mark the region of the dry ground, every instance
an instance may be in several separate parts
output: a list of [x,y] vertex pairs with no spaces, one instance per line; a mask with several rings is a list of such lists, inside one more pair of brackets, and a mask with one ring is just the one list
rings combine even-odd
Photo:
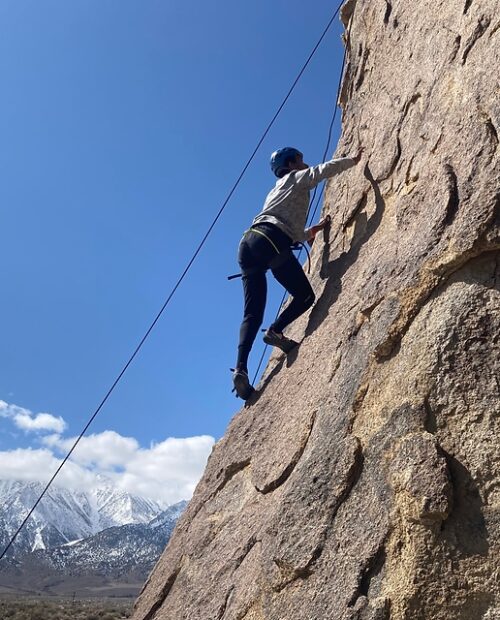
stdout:
[[80,600],[65,599],[27,598],[17,599],[13,597],[0,598],[0,620],[118,620],[128,618],[131,614],[133,601],[130,599]]

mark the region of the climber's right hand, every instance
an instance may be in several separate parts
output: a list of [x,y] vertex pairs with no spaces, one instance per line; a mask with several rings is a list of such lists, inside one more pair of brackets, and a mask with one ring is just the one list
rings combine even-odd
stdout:
[[307,241],[311,247],[317,233],[324,229],[328,227],[331,221],[330,215],[328,215],[320,221],[317,225],[313,226],[308,229],[308,237]]

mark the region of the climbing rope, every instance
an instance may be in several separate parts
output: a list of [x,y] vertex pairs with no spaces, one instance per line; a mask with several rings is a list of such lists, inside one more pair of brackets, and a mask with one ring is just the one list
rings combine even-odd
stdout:
[[[347,53],[348,43],[347,41],[344,50],[343,58],[336,95],[333,112],[329,128],[327,140],[322,159],[322,163],[324,163],[328,154],[332,137],[333,129],[337,114],[339,100]],[[318,186],[315,187],[310,203],[308,211],[308,226],[310,226],[314,220],[320,202],[323,195],[325,185],[323,183],[311,216],[309,218],[317,192]],[[269,345],[266,344],[262,352],[257,369],[252,380],[253,387],[258,376],[266,354]],[[276,320],[279,315],[287,296],[287,291],[285,291],[281,300],[275,319]],[[299,260],[305,246],[303,245],[300,250],[298,256]]]
[[258,142],[209,227],[185,268],[176,282],[163,305],[130,357],[83,429],[32,507],[12,537],[0,556],[0,560],[2,560],[33,513],[59,473],[98,414],[137,355],[190,269],[234,193],[263,142],[291,95],[329,30],[339,12],[344,0],[341,0],[319,38],[271,120],[268,124]]

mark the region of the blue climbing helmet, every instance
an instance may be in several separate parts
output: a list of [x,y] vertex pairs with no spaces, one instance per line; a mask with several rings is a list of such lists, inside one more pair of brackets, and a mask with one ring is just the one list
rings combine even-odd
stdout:
[[284,147],[272,153],[270,161],[270,165],[273,172],[278,178],[280,178],[289,171],[288,164],[289,160],[294,160],[298,156],[303,156],[303,154],[298,150],[292,147]]

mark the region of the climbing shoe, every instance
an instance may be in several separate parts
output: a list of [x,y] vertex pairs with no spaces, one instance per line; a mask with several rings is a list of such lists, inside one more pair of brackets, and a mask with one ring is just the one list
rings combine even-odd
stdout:
[[266,344],[276,347],[280,349],[287,354],[300,344],[293,340],[287,338],[281,333],[275,332],[272,328],[268,328],[265,332],[263,339]]
[[254,389],[251,385],[249,379],[248,374],[245,370],[241,369],[233,369],[233,384],[234,386],[233,391],[235,391],[238,397],[244,400],[248,400],[253,393]]

